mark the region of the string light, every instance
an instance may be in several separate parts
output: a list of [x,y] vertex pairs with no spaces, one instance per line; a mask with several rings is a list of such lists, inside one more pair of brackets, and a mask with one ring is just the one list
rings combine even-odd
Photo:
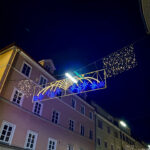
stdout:
[[32,80],[20,80],[17,85],[18,90],[19,90],[24,93],[26,97],[28,97],[33,96],[34,88],[33,88],[35,85]]
[[110,77],[117,75],[123,72],[133,68],[136,66],[137,66],[137,62],[135,57],[134,48],[131,44],[130,46],[122,49],[111,54],[106,57],[104,57],[102,61],[103,61],[103,68],[106,70],[107,78]]

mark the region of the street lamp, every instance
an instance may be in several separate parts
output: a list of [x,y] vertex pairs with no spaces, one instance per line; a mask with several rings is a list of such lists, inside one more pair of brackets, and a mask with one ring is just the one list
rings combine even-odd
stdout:
[[126,128],[127,126],[127,124],[123,121],[121,121],[119,122],[122,127]]
[[70,75],[69,73],[65,73],[65,74],[69,79],[75,83],[77,83],[77,80]]

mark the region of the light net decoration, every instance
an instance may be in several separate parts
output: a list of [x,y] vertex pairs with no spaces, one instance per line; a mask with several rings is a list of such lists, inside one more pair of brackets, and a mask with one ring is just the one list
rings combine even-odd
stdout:
[[77,82],[78,83],[75,83],[68,78],[67,78],[60,80],[54,81],[48,84],[47,84],[45,88],[39,87],[41,86],[37,86],[34,88],[34,92],[33,101],[53,99],[57,97],[62,97],[76,94],[83,93],[96,90],[105,89],[106,87],[106,74],[105,69],[101,69],[103,70],[99,70],[92,72],[90,72],[85,74],[81,74],[73,77]]
[[111,54],[106,57],[105,56],[102,60],[103,64],[103,68],[106,70],[107,78],[110,77],[117,75],[123,72],[133,68],[136,66],[137,66],[137,62],[135,57],[134,48],[131,44],[130,46],[122,49]]
[[26,80],[28,79],[24,80],[20,80],[17,85],[18,90],[24,93],[26,97],[28,97],[33,96],[34,88],[32,88],[36,86],[35,85],[32,80]]

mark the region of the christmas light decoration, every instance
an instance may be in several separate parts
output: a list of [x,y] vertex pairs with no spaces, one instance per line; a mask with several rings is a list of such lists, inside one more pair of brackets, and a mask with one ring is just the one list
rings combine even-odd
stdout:
[[33,95],[34,89],[33,87],[35,87],[35,85],[32,80],[20,80],[17,85],[17,87],[19,91],[23,92],[26,97],[29,97]]
[[52,83],[47,84],[45,88],[39,87],[41,86],[36,86],[34,90],[34,92],[33,101],[44,100],[52,99],[58,97],[62,97],[76,94],[83,93],[91,91],[98,90],[106,88],[106,73],[104,69],[100,70],[99,70],[92,72],[79,75],[82,77],[77,76],[71,77],[67,75],[69,78],[64,79],[51,82]]
[[106,70],[107,78],[110,77],[117,75],[123,72],[133,68],[137,65],[137,62],[135,57],[134,48],[131,44],[130,46],[122,49],[111,54],[106,57],[105,57],[102,59],[103,63],[103,68]]

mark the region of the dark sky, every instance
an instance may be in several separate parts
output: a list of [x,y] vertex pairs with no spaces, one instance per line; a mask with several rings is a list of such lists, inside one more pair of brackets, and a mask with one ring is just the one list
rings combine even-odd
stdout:
[[136,56],[138,63],[137,67],[112,78],[108,78],[108,88],[104,90],[90,93],[90,97],[103,107],[107,111],[114,116],[126,120],[135,135],[147,142],[150,142],[150,97],[149,92],[150,78],[150,72],[149,68],[150,62],[149,56],[150,52],[150,37],[146,35],[140,12],[139,1],[137,0],[96,0],[53,1],[42,1],[16,0],[10,1],[6,0],[0,2],[0,48],[2,48],[10,43],[15,42],[28,53],[37,61],[43,59],[51,58],[54,62],[57,70],[57,74],[64,74],[67,70],[72,71],[88,64],[113,52],[137,40],[139,41],[134,45]]

